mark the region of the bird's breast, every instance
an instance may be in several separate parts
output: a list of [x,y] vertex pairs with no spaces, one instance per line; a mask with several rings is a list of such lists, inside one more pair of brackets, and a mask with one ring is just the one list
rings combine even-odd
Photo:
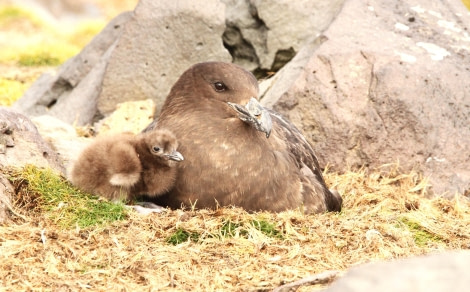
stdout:
[[170,196],[178,201],[184,201],[188,198],[197,199],[202,206],[213,203],[215,198],[220,204],[230,204],[234,198],[275,196],[277,191],[283,191],[287,173],[289,172],[288,157],[278,151],[276,146],[272,147],[275,137],[266,138],[264,134],[256,130],[236,118],[214,119],[202,119],[198,118],[191,122],[192,118],[187,116],[184,122],[178,121],[174,123],[162,124],[162,126],[173,131],[177,137],[179,144],[178,150],[186,159],[178,164],[178,175],[176,181],[176,186]]

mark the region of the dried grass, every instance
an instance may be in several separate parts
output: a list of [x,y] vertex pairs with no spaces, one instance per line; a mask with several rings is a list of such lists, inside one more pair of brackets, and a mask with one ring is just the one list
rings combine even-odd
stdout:
[[[269,290],[286,283],[329,270],[345,270],[356,264],[385,259],[398,258],[444,250],[470,248],[470,205],[466,198],[458,196],[451,200],[440,198],[429,199],[425,197],[426,181],[414,172],[403,174],[393,164],[369,173],[363,170],[341,174],[326,173],[327,184],[340,191],[344,199],[343,212],[307,216],[298,211],[289,211],[276,214],[264,212],[251,214],[237,208],[223,208],[213,211],[208,210],[186,211],[177,210],[144,216],[131,212],[127,219],[99,227],[63,229],[46,217],[34,213],[14,225],[0,227],[0,288],[9,291],[36,290],[60,290],[127,291],[137,290],[206,291],[238,291]],[[179,229],[198,236],[175,246],[167,241]],[[267,222],[279,233],[275,236],[256,226],[251,222]],[[303,286],[298,291],[310,290],[312,286]],[[227,228],[228,221],[235,225]]]

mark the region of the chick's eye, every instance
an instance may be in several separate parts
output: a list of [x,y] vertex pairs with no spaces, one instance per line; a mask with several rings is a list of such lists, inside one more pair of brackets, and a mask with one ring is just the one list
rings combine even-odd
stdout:
[[222,92],[226,90],[227,90],[227,89],[226,85],[222,82],[215,82],[214,85],[216,91],[218,92]]
[[155,146],[151,149],[155,152],[158,152],[162,149],[160,147],[156,146]]

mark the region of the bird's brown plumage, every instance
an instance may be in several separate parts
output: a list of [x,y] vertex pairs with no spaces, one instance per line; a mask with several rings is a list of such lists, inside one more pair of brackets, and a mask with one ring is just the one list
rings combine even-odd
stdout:
[[85,191],[103,196],[111,200],[130,199],[137,195],[146,194],[152,196],[156,196],[168,191],[173,186],[177,172],[175,162],[183,159],[180,153],[176,151],[178,143],[173,133],[165,129],[160,129],[152,133],[143,133],[136,135],[129,133],[122,133],[98,138],[85,148],[76,161],[69,176],[70,181],[76,186]]
[[[154,133],[142,133],[134,146],[139,156],[142,167],[142,174],[140,180],[132,187],[131,192],[134,195],[140,195],[145,194],[151,197],[157,196],[169,191],[173,186],[176,178],[177,172],[176,164],[183,160],[183,156],[177,151],[178,145],[177,139],[173,133],[167,130],[160,129]],[[157,153],[154,148],[156,147],[161,148]]]
[[258,98],[258,84],[253,75],[240,67],[230,63],[210,62],[197,64],[185,71],[172,88],[162,108],[159,118],[145,130],[151,132],[161,128],[168,128],[178,137],[181,151],[185,156],[185,161],[178,164],[178,176],[173,189],[168,193],[158,198],[157,203],[177,208],[183,204],[187,206],[195,203],[198,208],[233,205],[239,206],[251,211],[263,210],[280,211],[302,207],[307,213],[315,213],[340,210],[342,201],[339,195],[331,193],[326,186],[316,158],[310,145],[296,128],[277,113],[269,111],[272,121],[272,132],[268,139],[269,133],[262,133],[240,119],[238,114],[228,103],[246,105],[252,97]]

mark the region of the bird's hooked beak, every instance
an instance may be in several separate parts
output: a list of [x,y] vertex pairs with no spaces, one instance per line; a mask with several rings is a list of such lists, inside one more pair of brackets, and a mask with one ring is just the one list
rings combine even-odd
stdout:
[[258,100],[252,97],[249,101],[245,106],[240,105],[235,103],[227,102],[227,104],[239,114],[239,119],[249,124],[257,130],[265,133],[267,138],[269,138],[272,128],[272,122],[270,114],[258,101]]
[[169,160],[178,161],[183,161],[184,159],[183,155],[179,152],[177,151],[173,151],[173,152],[167,155],[167,156]]

